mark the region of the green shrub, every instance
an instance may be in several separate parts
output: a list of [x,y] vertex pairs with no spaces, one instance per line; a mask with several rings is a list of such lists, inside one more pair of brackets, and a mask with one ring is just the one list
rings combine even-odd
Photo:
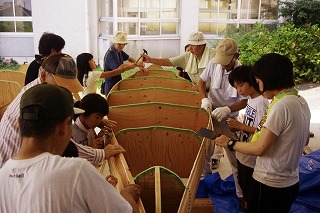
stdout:
[[287,23],[275,30],[268,30],[263,24],[256,24],[250,29],[239,29],[238,31],[228,35],[226,35],[233,38],[238,41],[240,50],[240,56],[239,58],[242,64],[251,65],[263,55],[272,52],[284,55],[290,58],[294,65],[294,77],[296,82],[311,81],[316,83],[320,83],[320,29],[317,25],[307,26],[300,28],[294,27],[294,24]]
[[12,59],[8,59],[2,58],[0,60],[0,70],[17,70],[20,66],[16,61],[11,58]]

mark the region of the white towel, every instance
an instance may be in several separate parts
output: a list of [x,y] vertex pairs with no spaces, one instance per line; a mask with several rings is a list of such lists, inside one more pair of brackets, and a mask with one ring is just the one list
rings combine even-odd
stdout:
[[204,50],[203,54],[200,61],[198,62],[197,63],[197,59],[194,55],[190,55],[190,57],[189,59],[185,70],[192,74],[198,73],[198,69],[202,69],[206,68],[206,67],[209,63],[211,59],[210,56],[209,48],[206,46]]
[[[211,63],[213,64],[212,69],[214,69],[213,75],[211,78],[211,87],[214,89],[222,89],[223,77],[225,74],[226,79],[224,80],[228,82],[227,91],[229,91],[230,97],[237,97],[237,90],[233,87],[230,84],[228,80],[228,76],[231,71],[230,72],[226,72],[226,70],[222,68],[220,64]],[[240,66],[241,65],[239,61],[237,59],[235,66],[236,67]]]

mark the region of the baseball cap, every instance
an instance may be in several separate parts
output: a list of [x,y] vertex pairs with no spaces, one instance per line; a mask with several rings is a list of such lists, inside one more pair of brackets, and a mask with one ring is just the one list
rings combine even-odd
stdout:
[[227,65],[229,64],[234,56],[235,53],[238,53],[238,46],[237,41],[231,38],[223,38],[218,44],[216,50],[216,54],[214,59],[216,64]]
[[41,66],[45,71],[54,75],[54,78],[57,84],[66,88],[76,96],[79,92],[83,91],[83,88],[77,78],[77,67],[75,62],[72,57],[66,54],[62,53],[58,53],[50,56],[44,59]]
[[127,33],[123,31],[117,31],[114,36],[112,40],[111,41],[112,43],[123,44],[127,44],[128,42],[127,37]]
[[191,33],[188,39],[188,44],[193,45],[202,45],[207,43],[207,42],[204,38],[204,36],[202,32],[194,32],[192,33]]
[[[73,98],[71,92],[67,89],[63,87],[51,84],[43,83],[30,88],[22,96],[20,102],[20,118],[24,120],[53,120],[64,119],[75,114],[79,114],[84,113],[84,110],[74,107]],[[27,108],[32,106],[39,106],[40,110],[32,112],[24,110]]]

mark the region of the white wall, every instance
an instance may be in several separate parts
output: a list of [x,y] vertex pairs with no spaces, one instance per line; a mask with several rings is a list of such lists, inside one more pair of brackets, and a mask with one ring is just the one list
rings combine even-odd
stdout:
[[[38,53],[38,42],[43,32],[50,32],[59,35],[65,39],[66,43],[63,52],[68,54],[75,58],[79,54],[85,52],[90,52],[97,56],[97,10],[96,1],[84,0],[67,0],[69,1],[61,0],[32,0],[33,25],[34,37],[34,48],[36,53]],[[85,7],[88,6],[89,10]]]
[[182,0],[180,1],[181,5],[181,20],[184,20],[179,23],[181,23],[180,34],[181,38],[180,43],[180,51],[181,53],[185,52],[184,48],[187,43],[188,45],[188,39],[189,35],[193,32],[197,32],[198,30],[198,23],[199,5],[199,1],[197,0]]

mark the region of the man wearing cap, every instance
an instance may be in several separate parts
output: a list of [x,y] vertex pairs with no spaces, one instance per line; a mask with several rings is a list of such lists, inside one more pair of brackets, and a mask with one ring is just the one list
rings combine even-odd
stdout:
[[[241,65],[238,60],[239,54],[238,44],[233,38],[225,38],[219,42],[216,48],[216,54],[214,58],[200,76],[199,84],[199,91],[203,96],[201,107],[207,110],[208,109],[212,111],[213,125],[218,134],[228,135],[231,139],[235,137],[234,133],[230,131],[226,121],[228,117],[236,118],[238,115],[238,111],[246,107],[247,99],[246,99],[238,94],[236,89],[230,85],[228,78],[231,71],[236,67]],[[207,159],[211,159],[210,163],[206,163],[204,167],[203,174],[204,176],[211,173],[211,169],[214,169],[218,167],[220,159],[222,156],[223,150],[219,147],[211,143],[207,151]],[[237,165],[235,153],[226,149],[226,153],[230,163],[234,176],[237,182]],[[211,81],[209,91],[210,92],[206,93],[206,82]],[[237,194],[240,198],[243,194]],[[239,189],[237,192],[242,193]]]
[[132,212],[133,208],[137,208],[136,202],[140,196],[141,190],[139,186],[135,185],[129,185],[120,193],[111,185],[104,178],[90,163],[83,159],[77,158],[64,158],[60,156],[66,147],[70,139],[72,132],[72,119],[74,114],[84,113],[84,111],[77,108],[73,108],[73,98],[71,93],[66,88],[45,83],[33,86],[22,95],[20,103],[20,111],[19,124],[21,128],[22,141],[20,149],[18,153],[6,162],[4,166],[0,169],[0,197],[1,203],[0,208],[0,212],[116,212]]
[[[123,51],[124,47],[128,44],[127,35],[127,33],[123,31],[117,31],[111,41],[113,43],[112,44],[107,51],[104,57],[104,72],[112,71],[112,70],[123,67],[123,73],[125,70],[122,64],[126,61],[128,61],[131,63],[136,63],[135,59],[131,57]],[[107,95],[113,86],[122,79],[121,74],[118,74],[118,75],[106,78],[105,77],[104,88],[104,94]],[[143,71],[142,67],[140,70]]]
[[[83,88],[76,77],[77,73],[76,65],[71,56],[65,54],[59,53],[44,59],[43,63],[39,70],[39,77],[22,88],[21,92],[17,96],[7,108],[1,120],[0,125],[0,169],[4,163],[18,152],[20,148],[21,142],[20,130],[18,116],[19,118],[19,106],[21,97],[25,91],[34,86],[44,82],[55,85],[63,86],[73,93],[74,97]],[[85,158],[93,164],[98,164],[114,155],[125,151],[120,145],[109,145],[103,149],[93,149],[90,147],[81,145],[74,143],[76,145],[79,156]]]
[[189,51],[182,54],[178,56],[170,58],[152,58],[147,55],[141,55],[144,59],[143,61],[147,63],[151,63],[163,66],[169,66],[180,67],[186,71],[194,84],[197,84],[200,78],[200,75],[212,59],[215,53],[215,49],[207,47],[206,43],[207,43],[202,32],[194,32],[189,35],[188,42],[190,48]]

